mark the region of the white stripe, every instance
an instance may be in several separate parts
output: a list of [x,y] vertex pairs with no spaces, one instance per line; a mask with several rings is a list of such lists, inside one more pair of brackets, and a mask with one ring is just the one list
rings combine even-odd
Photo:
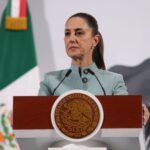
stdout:
[[38,95],[39,85],[40,80],[39,77],[39,69],[38,67],[34,67],[33,69],[23,75],[11,84],[7,86],[7,87],[0,91],[0,103],[5,103],[7,107],[7,109],[12,110],[13,100],[13,96],[25,96],[34,95]]
[[[117,137],[128,138],[136,138],[138,139],[142,130],[144,129],[140,128],[112,128],[108,129],[102,128],[92,139],[96,140],[97,139],[110,137],[119,138]],[[59,140],[63,138],[61,137],[60,137],[54,129],[38,129],[40,130],[36,129],[20,129],[22,130],[18,129],[18,130],[15,129],[14,131],[17,138],[37,138],[35,137],[42,138],[49,138],[54,139],[54,138]]]
[[12,0],[11,11],[11,16],[14,17],[19,17],[20,11],[20,0]]

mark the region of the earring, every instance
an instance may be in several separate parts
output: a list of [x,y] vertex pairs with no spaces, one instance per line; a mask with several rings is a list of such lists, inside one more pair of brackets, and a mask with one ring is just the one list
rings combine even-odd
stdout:
[[96,49],[95,48],[95,46],[92,46],[92,50]]

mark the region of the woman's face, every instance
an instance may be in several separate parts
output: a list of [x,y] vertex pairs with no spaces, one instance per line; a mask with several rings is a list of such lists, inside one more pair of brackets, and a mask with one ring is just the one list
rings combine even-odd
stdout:
[[66,50],[67,55],[72,58],[75,59],[83,59],[83,58],[88,60],[89,58],[91,61],[92,57],[92,50],[94,46],[96,46],[99,40],[100,39],[96,36],[93,36],[92,34],[92,30],[88,25],[85,20],[79,17],[72,17],[66,22],[65,27],[65,35],[64,39]]

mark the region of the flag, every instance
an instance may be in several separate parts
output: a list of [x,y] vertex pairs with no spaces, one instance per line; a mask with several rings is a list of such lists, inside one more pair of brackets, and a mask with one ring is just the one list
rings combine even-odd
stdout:
[[[12,104],[13,96],[22,95],[37,95],[39,86],[39,73],[36,58],[34,41],[33,37],[31,20],[30,13],[25,0],[9,0],[7,5],[3,13],[2,18],[0,24],[0,103],[4,103],[10,108],[8,109],[12,109]],[[26,20],[26,28],[21,28],[25,26],[24,25],[19,26],[18,20],[22,18],[23,15],[24,24]],[[21,10],[21,9],[21,4],[23,8],[23,10]],[[9,24],[9,26],[6,25]]]
[[0,106],[0,150],[20,150],[20,149],[14,134],[13,131],[10,120],[9,117],[10,119],[9,115],[10,115],[5,106],[1,105]]
[[130,66],[120,65],[116,65],[110,68],[109,70],[115,72],[122,74],[123,76],[130,95],[142,95],[144,102],[149,108],[150,106],[150,85],[149,87],[150,81],[150,63],[150,58],[148,58],[141,63],[135,66]]
[[27,28],[27,24],[26,9],[26,0],[9,0],[8,5],[6,12],[5,23],[5,27],[6,29],[15,30],[26,30]]
[[[132,95],[142,95],[143,99],[143,102],[146,104],[150,112],[150,76],[150,58],[149,58],[147,59],[146,59],[141,63],[135,66],[130,66],[120,65],[116,65],[110,68],[110,71],[117,72],[117,73],[121,73],[123,76],[128,89],[129,94]],[[146,143],[147,149],[150,148],[150,118],[146,126],[145,127],[145,131]]]

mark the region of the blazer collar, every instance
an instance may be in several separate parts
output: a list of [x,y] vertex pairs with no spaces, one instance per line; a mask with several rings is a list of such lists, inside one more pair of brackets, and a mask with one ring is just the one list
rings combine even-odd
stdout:
[[[80,67],[81,69],[81,74],[85,72],[85,70],[89,69],[93,71],[95,73],[102,73],[103,71],[103,70],[98,68],[94,62],[93,64],[85,67]],[[71,68],[74,73],[79,75],[79,66],[72,64],[71,63]]]

